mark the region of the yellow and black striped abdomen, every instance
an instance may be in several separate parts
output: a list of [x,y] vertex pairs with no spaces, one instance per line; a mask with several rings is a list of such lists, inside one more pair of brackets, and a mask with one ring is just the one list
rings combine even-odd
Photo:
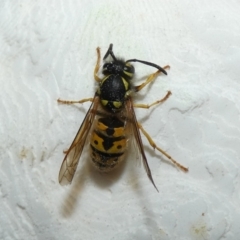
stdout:
[[99,118],[91,136],[91,142],[90,140],[92,155],[91,153],[92,160],[95,166],[101,171],[109,171],[115,168],[123,159],[124,155],[127,145],[127,139],[125,133],[125,123],[116,117],[105,117],[103,118]]

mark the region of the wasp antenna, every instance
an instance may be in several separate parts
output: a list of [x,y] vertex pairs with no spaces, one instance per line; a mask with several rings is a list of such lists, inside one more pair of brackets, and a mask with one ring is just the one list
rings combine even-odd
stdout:
[[150,62],[140,60],[136,59],[129,59],[131,60],[127,60],[126,63],[129,62],[138,62],[151,66],[156,68],[162,72],[166,75],[167,75],[167,72],[164,70],[166,69],[164,69],[158,65],[155,64]]
[[114,61],[116,61],[117,60],[112,50],[113,46],[112,42],[109,46],[109,47],[103,59],[104,61],[110,54]]

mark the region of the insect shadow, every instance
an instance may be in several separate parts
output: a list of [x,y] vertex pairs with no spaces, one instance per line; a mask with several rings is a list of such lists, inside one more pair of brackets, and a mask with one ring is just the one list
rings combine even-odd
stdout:
[[[88,160],[89,156],[86,152],[85,155],[86,159],[82,162],[80,167],[76,174],[76,178],[71,185],[70,190],[64,200],[62,206],[61,211],[61,215],[67,218],[71,216],[74,212],[81,199],[82,194],[84,193],[84,189],[87,184],[93,184],[100,188],[104,189],[108,189],[120,179],[125,169],[127,164],[126,160],[122,161],[117,168],[110,172],[104,173],[97,170],[93,165],[91,161]],[[127,150],[126,158],[129,154]]]

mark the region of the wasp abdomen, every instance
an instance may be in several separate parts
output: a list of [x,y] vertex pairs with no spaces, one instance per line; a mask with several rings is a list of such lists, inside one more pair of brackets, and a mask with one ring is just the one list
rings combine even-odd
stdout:
[[127,139],[125,133],[124,122],[120,120],[116,117],[109,117],[111,116],[103,118],[99,118],[96,125],[91,137],[92,160],[95,166],[101,171],[109,171],[115,168],[123,159],[127,144]]

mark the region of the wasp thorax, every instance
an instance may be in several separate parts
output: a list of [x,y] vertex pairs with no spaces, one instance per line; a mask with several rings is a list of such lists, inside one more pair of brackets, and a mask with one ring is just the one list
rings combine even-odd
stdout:
[[130,86],[129,82],[119,75],[113,74],[111,74],[105,78],[101,83],[99,87],[99,93],[102,105],[112,112],[115,112],[121,109],[123,105],[126,95],[130,88]]

